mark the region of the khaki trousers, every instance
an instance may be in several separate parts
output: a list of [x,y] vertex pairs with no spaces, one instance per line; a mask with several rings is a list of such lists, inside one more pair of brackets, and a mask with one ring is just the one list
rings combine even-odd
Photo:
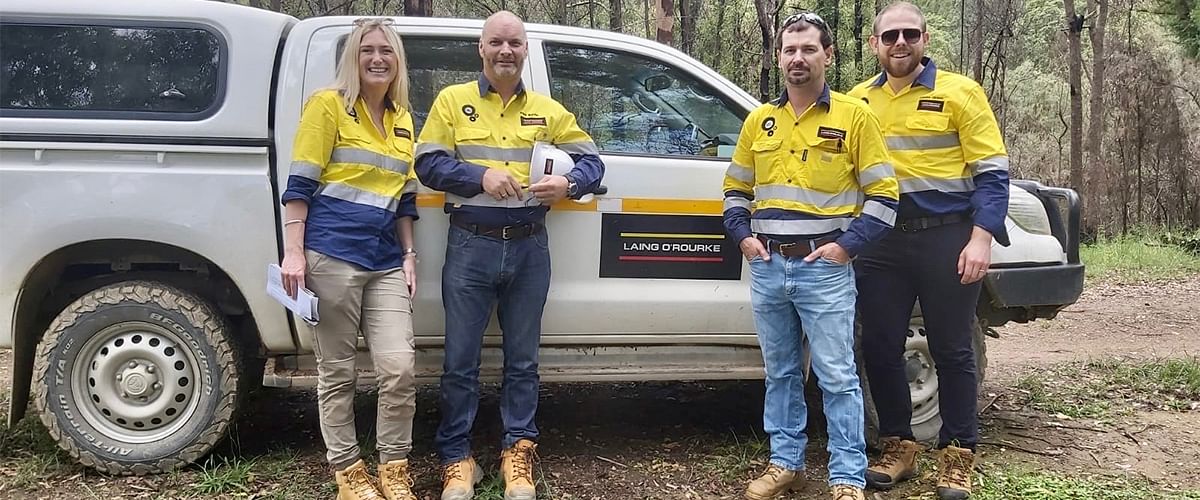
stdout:
[[309,250],[306,254],[307,270],[305,285],[319,297],[319,324],[307,327],[312,337],[318,368],[318,400],[321,432],[327,449],[327,461],[339,471],[359,460],[360,452],[355,428],[354,405],[356,374],[357,338],[360,332],[366,339],[377,377],[378,399],[376,438],[381,463],[406,458],[411,449],[413,420],[416,405],[415,358],[411,302],[403,270],[398,268],[372,272],[353,264]]

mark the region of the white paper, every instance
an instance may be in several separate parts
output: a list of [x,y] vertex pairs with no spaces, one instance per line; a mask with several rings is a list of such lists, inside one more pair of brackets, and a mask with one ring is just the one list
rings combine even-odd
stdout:
[[300,287],[295,298],[290,297],[283,285],[281,268],[277,264],[269,263],[267,269],[267,285],[266,290],[268,294],[294,313],[298,315],[305,321],[314,325],[319,321],[318,308],[318,299],[310,290]]

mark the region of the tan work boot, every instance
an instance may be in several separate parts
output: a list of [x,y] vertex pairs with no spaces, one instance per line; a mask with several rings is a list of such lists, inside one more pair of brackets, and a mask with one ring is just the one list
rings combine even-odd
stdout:
[[387,500],[418,500],[412,490],[414,482],[409,473],[407,459],[388,461],[379,465],[379,476],[380,484],[379,489]]
[[483,474],[482,470],[471,456],[462,460],[446,465],[443,470],[443,488],[441,500],[471,500],[474,495],[474,486],[482,480]]
[[750,482],[744,494],[745,498],[749,500],[770,500],[782,493],[792,489],[797,489],[801,487],[802,478],[799,471],[787,470],[774,464],[769,464],[767,469],[761,476]]
[[862,489],[851,485],[840,484],[832,486],[832,500],[865,500],[864,494]]
[[916,442],[895,437],[886,437],[881,440],[883,451],[878,462],[867,469],[866,476],[866,483],[872,488],[884,490],[890,489],[900,482],[915,476],[918,471],[918,456],[923,450],[923,446]]
[[536,443],[528,439],[521,439],[515,443],[513,447],[504,450],[501,454],[501,473],[505,483],[504,500],[534,500],[536,496],[536,490],[533,478],[533,463],[536,457]]
[[338,488],[337,500],[385,500],[384,496],[380,493],[376,486],[375,479],[369,475],[364,462],[360,459],[345,469],[335,472],[335,478]]
[[941,453],[938,463],[939,473],[936,491],[939,500],[963,500],[969,498],[971,493],[975,458],[973,450],[948,445]]

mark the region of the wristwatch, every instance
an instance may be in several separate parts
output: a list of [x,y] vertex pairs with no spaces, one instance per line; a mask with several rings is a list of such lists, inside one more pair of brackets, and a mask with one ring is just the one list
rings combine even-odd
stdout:
[[578,184],[572,179],[568,178],[568,183],[567,198],[574,198],[578,195],[577,190],[578,192]]

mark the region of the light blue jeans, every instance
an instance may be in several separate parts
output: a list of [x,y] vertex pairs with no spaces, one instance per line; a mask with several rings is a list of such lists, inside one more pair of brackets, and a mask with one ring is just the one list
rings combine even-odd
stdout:
[[822,259],[810,262],[773,253],[769,262],[757,257],[750,261],[753,312],[766,372],[766,390],[763,424],[770,439],[771,453],[770,462],[780,467],[795,471],[804,469],[804,453],[807,442],[805,431],[807,420],[803,358],[803,341],[806,335],[811,351],[811,365],[823,394],[824,410],[828,425],[829,483],[864,487],[867,462],[865,450],[863,398],[854,356],[854,325],[856,292],[853,267]]

